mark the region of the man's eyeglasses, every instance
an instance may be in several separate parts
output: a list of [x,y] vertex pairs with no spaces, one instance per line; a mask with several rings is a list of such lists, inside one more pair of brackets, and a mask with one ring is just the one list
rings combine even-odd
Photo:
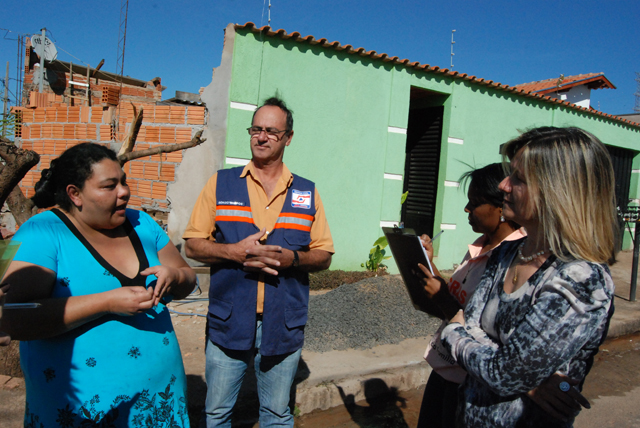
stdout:
[[267,137],[273,139],[277,139],[279,138],[279,134],[288,132],[285,130],[278,130],[274,128],[264,128],[255,126],[253,127],[246,128],[250,136],[255,137],[253,136],[258,136],[260,133],[264,131],[267,135]]

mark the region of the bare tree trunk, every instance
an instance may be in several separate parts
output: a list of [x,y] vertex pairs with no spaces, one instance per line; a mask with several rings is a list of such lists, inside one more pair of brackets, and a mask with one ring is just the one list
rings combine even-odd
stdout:
[[121,165],[123,165],[127,162],[133,160],[143,157],[149,156],[162,153],[172,152],[189,148],[202,144],[206,139],[202,139],[201,136],[204,130],[199,130],[192,139],[191,141],[183,143],[158,146],[149,149],[130,152],[118,155],[119,160]]
[[127,153],[132,152],[137,140],[137,137],[142,124],[143,118],[144,109],[141,107],[139,111],[136,111],[136,107],[131,103],[134,113],[134,120],[130,127],[128,135],[126,139],[123,143],[117,156],[120,156]]
[[2,141],[0,144],[0,157],[4,162],[0,169],[0,206],[4,203],[9,195],[12,191],[24,177],[29,170],[39,162],[40,158],[36,152],[19,148],[7,141]]
[[34,204],[31,200],[26,199],[18,186],[19,182],[23,179],[27,172],[34,166],[38,164],[40,157],[36,152],[19,148],[5,138],[0,141],[0,157],[4,161],[0,168],[0,207],[6,202],[19,225],[31,217]]
[[6,201],[10,211],[18,225],[20,226],[35,214],[37,208],[32,199],[27,199],[18,185],[16,186],[9,195]]

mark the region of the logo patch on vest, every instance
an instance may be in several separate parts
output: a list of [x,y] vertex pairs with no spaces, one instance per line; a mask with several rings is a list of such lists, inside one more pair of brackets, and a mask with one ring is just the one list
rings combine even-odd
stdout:
[[301,191],[292,189],[292,202],[291,204],[293,208],[297,208],[310,209],[311,207],[311,191]]
[[243,202],[235,201],[219,201],[218,200],[217,205],[229,205],[240,206],[244,206],[244,204]]

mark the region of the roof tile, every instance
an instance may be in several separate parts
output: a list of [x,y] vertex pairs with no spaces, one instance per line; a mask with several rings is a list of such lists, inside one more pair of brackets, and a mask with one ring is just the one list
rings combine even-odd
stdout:
[[582,74],[571,76],[566,76],[562,75],[557,78],[554,78],[516,85],[517,87],[526,89],[541,95],[562,90],[567,90],[574,86],[583,85],[588,85],[590,89],[594,89],[609,88],[613,89],[617,88],[604,76],[604,73],[594,73]]
[[[417,62],[411,62],[407,59],[400,60],[397,56],[390,57],[385,53],[378,54],[374,51],[364,52],[363,47],[355,51],[351,45],[342,45],[337,41],[328,43],[326,38],[316,39],[312,36],[301,37],[299,32],[288,33],[283,29],[272,31],[270,26],[257,27],[252,21],[244,24],[235,24],[235,29],[245,29],[255,33],[262,33],[271,37],[279,37],[283,39],[293,39],[299,42],[306,42],[314,45],[318,44],[325,48],[332,49],[362,56],[366,56],[376,59],[439,74],[447,74],[456,79],[462,79],[489,86],[496,89],[523,95],[527,97],[535,98],[546,102],[563,104],[570,108],[587,112],[599,116],[608,117],[615,121],[624,123],[636,128],[640,128],[639,124],[621,117],[605,114],[596,110],[585,108],[572,103],[562,101],[551,98],[528,86],[541,82],[511,86],[490,80],[478,79],[474,76],[469,76],[465,73],[461,74],[446,69]],[[592,88],[616,88],[602,73],[591,73],[574,76],[565,77],[561,83],[563,88],[567,85],[590,84]],[[557,82],[558,79],[547,79],[547,82]],[[558,86],[553,86],[550,91],[556,91]],[[572,77],[577,79],[569,81]]]

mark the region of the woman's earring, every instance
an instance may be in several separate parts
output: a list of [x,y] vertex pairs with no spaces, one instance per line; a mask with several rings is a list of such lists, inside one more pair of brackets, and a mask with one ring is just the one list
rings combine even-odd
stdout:
[[505,219],[503,215],[501,215],[500,218],[500,222],[503,223],[505,222]]

